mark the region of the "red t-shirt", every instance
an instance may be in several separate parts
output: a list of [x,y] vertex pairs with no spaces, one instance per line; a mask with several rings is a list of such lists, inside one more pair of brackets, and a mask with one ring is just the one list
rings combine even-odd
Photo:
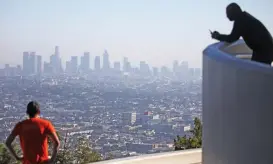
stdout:
[[48,145],[47,138],[48,135],[56,131],[50,121],[39,118],[31,118],[18,123],[17,123],[15,127],[12,132],[12,135],[16,136],[19,135],[21,148],[22,148],[23,154],[24,159],[23,164],[38,164],[43,162],[44,161],[48,160]]

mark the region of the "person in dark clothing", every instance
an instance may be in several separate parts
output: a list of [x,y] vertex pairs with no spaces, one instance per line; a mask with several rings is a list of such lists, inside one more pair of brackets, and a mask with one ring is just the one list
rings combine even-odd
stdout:
[[237,40],[241,37],[242,37],[249,48],[253,50],[252,58],[251,60],[267,64],[271,64],[273,57],[273,41],[272,37],[270,33],[262,23],[257,19],[248,13],[242,10],[239,5],[235,3],[232,3],[227,6],[226,11],[227,16],[230,21],[234,21],[234,24],[233,29],[230,35],[223,35],[216,31],[212,32],[211,35],[212,38],[217,40],[231,43]]

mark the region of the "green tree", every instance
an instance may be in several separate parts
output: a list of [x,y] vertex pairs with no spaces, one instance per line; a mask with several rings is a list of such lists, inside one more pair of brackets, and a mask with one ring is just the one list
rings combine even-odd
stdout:
[[194,120],[194,128],[189,132],[191,133],[190,137],[187,137],[185,134],[183,137],[177,136],[176,140],[175,138],[174,140],[174,144],[175,150],[191,149],[194,148],[201,148],[202,146],[202,124],[200,119],[196,118]]
[[56,163],[59,164],[72,164],[73,162],[73,151],[72,153],[71,148],[69,144],[68,132],[67,131],[64,137],[63,137],[57,132],[58,137],[61,143],[62,143],[60,149],[57,154]]
[[193,137],[192,142],[193,142],[195,143],[191,143],[197,147],[195,148],[200,148],[202,145],[202,124],[200,119],[196,118],[194,120],[194,126],[193,130],[189,131],[192,133]]
[[[6,147],[3,143],[0,143],[0,163],[3,164],[18,164],[21,162],[16,161],[11,155],[10,153]],[[20,150],[18,145],[15,145],[14,148],[17,153],[20,153]]]
[[74,152],[74,160],[76,164],[85,164],[93,162],[96,162],[101,160],[101,156],[96,152],[92,151],[91,146],[89,142],[86,138],[80,137],[78,140],[75,151]]

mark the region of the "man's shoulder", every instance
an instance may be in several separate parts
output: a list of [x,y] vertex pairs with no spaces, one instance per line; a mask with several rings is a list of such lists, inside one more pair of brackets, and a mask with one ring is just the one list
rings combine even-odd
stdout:
[[51,121],[47,119],[43,118],[39,118],[38,121],[45,124],[51,124]]
[[257,20],[257,18],[256,18],[252,15],[249,13],[245,11],[244,11],[242,15],[243,17],[243,19],[252,20]]

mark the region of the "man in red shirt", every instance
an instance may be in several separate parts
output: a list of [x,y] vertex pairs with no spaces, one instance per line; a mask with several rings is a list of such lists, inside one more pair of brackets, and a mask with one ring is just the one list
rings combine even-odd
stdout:
[[[55,130],[53,126],[50,121],[43,119],[39,118],[40,113],[40,109],[39,104],[35,101],[31,101],[27,106],[27,112],[29,119],[17,123],[15,127],[9,136],[6,141],[6,145],[11,153],[18,161],[22,161],[22,164],[53,164],[56,158],[57,153],[60,143]],[[14,140],[19,135],[21,148],[23,153],[23,157],[18,157],[11,145]],[[48,158],[48,137],[51,139],[54,145],[53,153],[51,159]]]

